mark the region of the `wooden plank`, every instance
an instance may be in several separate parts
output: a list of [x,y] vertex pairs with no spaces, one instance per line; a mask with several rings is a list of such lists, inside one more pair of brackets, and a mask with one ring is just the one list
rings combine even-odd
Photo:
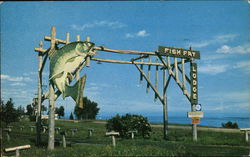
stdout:
[[9,148],[5,148],[4,151],[7,152],[19,150],[31,148],[31,145],[24,145],[22,146],[13,147]]
[[127,54],[137,54],[142,55],[140,54],[144,55],[142,54],[147,55],[156,55],[156,53],[154,52],[138,51],[132,50],[122,50],[112,49],[101,47],[94,47],[95,50],[105,51],[110,52],[116,53]]
[[140,59],[142,60],[144,58],[148,58],[150,56],[146,55],[141,55],[141,56],[134,58],[131,59],[132,62]]
[[240,128],[240,131],[250,131],[250,128]]
[[204,116],[204,112],[198,112],[194,111],[192,112],[188,112],[188,118],[196,117],[203,118]]
[[147,65],[160,66],[164,66],[164,65],[160,63],[156,63],[150,62],[152,63],[144,62],[136,62],[128,61],[114,60],[108,59],[94,58],[94,57],[90,59],[94,61],[104,62],[111,63],[126,64],[132,64]]
[[113,131],[111,132],[106,132],[105,135],[108,136],[120,135],[119,132],[115,132]]

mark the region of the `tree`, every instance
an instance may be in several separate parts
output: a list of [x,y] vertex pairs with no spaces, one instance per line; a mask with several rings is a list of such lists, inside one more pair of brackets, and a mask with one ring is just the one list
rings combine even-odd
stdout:
[[25,115],[25,108],[20,105],[17,109],[18,114],[21,116],[21,115]]
[[35,104],[33,103],[34,104],[29,104],[26,106],[27,112],[26,113],[29,117],[30,121],[35,121],[36,120],[35,111]]
[[236,123],[237,122],[233,123],[230,121],[229,121],[225,124],[226,123],[222,123],[222,127],[225,128],[238,128],[238,124]]
[[17,113],[19,112],[14,108],[14,104],[12,100],[12,98],[11,98],[6,102],[8,103],[4,104],[4,101],[1,100],[1,120],[5,122],[6,124],[7,125],[8,125],[12,122],[18,121],[20,116],[21,115]]
[[71,113],[69,119],[71,120],[75,120],[74,119],[72,112]]
[[30,116],[34,115],[34,107],[30,104],[29,103],[26,107],[27,112],[25,113]]
[[62,116],[64,116],[64,107],[62,106],[61,105],[58,109],[56,106],[55,113],[58,114],[60,120],[61,115]]
[[75,106],[74,113],[75,114],[77,119],[79,120],[84,119],[95,119],[100,109],[101,108],[96,107],[99,105],[95,102],[90,100],[86,97],[83,98],[84,105],[83,109],[82,109],[77,106]]
[[108,131],[112,131],[112,130],[116,131],[120,133],[121,137],[129,137],[130,135],[129,131],[137,131],[137,135],[139,136],[148,137],[150,136],[150,132],[152,131],[149,123],[146,117],[144,117],[140,115],[136,115],[126,114],[125,116],[121,116],[117,115],[114,117],[108,120],[106,127]]

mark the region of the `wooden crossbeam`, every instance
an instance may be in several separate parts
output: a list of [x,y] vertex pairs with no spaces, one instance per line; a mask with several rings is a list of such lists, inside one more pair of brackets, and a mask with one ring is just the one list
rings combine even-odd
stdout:
[[154,52],[138,51],[132,50],[121,50],[113,49],[105,48],[101,46],[102,47],[94,47],[95,50],[105,51],[110,52],[116,53],[127,54],[132,54],[147,55],[156,55],[156,53]]
[[[58,38],[55,39],[56,43],[61,44],[67,44],[67,41],[66,40],[56,39]],[[47,41],[51,41],[51,37],[49,36],[44,36],[44,40]]]
[[164,66],[164,65],[160,63],[156,63],[152,62],[151,63],[145,62],[138,62],[128,61],[114,60],[108,59],[94,58],[95,57],[91,58],[91,60],[96,61],[102,62],[113,63],[128,64],[132,64],[147,65],[160,66]]

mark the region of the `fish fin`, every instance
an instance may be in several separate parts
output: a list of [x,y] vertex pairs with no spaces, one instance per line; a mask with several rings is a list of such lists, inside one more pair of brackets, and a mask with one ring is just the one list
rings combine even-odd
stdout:
[[65,97],[70,96],[74,99],[76,103],[79,108],[83,108],[83,90],[85,86],[86,80],[86,74],[78,80],[75,84],[76,85],[71,86],[67,86],[66,84],[64,95]]
[[52,78],[57,78],[61,77],[64,73],[64,71],[63,71],[59,73],[52,76],[51,76],[49,80],[54,79]]

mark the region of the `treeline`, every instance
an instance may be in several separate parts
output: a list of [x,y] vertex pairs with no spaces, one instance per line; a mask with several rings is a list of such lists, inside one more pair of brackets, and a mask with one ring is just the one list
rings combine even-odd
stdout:
[[[5,122],[7,125],[12,122],[18,121],[23,117],[25,116],[29,118],[30,121],[35,121],[36,119],[36,104],[35,100],[34,103],[26,105],[26,111],[24,107],[20,106],[19,105],[16,109],[14,106],[14,103],[11,97],[6,103],[2,100],[1,101],[1,107],[0,111],[1,117],[1,121]],[[82,109],[76,106],[75,105],[74,111],[75,119],[72,112],[71,112],[69,119],[74,119],[80,120],[85,119],[95,119],[100,109],[99,107],[98,109],[98,104],[95,102],[90,100],[86,97],[84,97],[84,108]],[[58,118],[64,117],[65,113],[64,107],[62,106],[55,108],[55,113],[58,114]],[[41,108],[42,113],[46,112],[48,110],[46,106],[42,105]]]

